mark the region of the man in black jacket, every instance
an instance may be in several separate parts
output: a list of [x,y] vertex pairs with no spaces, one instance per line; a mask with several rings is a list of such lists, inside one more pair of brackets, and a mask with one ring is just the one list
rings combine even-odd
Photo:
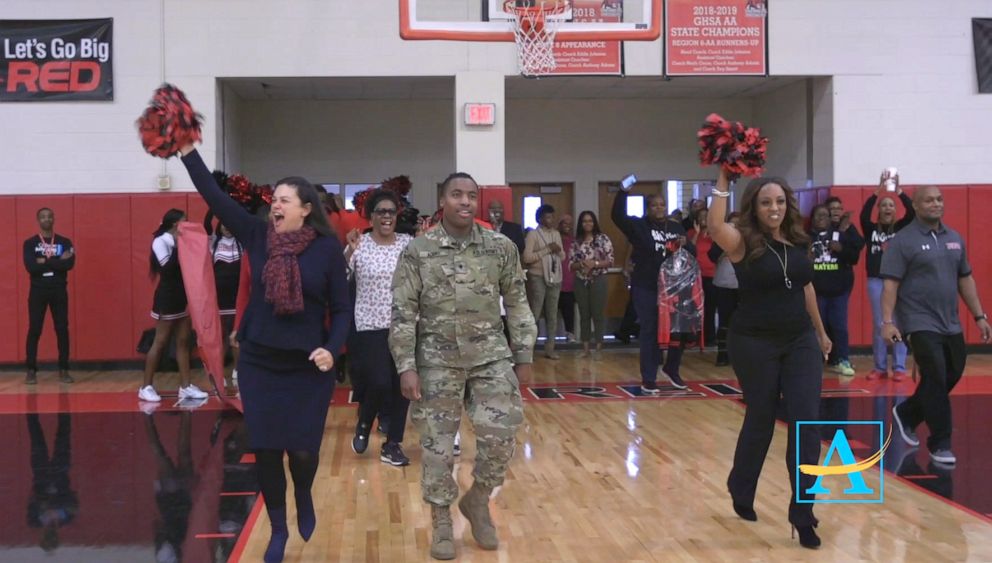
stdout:
[[70,239],[54,233],[55,214],[49,207],[38,209],[37,216],[40,232],[26,240],[23,245],[24,264],[31,277],[29,297],[29,327],[26,346],[26,384],[35,384],[37,380],[37,349],[43,326],[46,310],[51,309],[58,344],[60,381],[64,383],[73,383],[68,371],[69,351],[67,275],[75,263],[75,252]]
[[522,228],[520,224],[508,221],[504,221],[504,207],[501,201],[495,200],[489,203],[488,209],[490,222],[494,230],[506,236],[518,247],[519,254],[522,258],[525,244],[525,240]]

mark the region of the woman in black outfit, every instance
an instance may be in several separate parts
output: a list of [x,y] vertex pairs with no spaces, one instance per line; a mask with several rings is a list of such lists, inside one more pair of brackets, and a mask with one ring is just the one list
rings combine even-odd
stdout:
[[[795,421],[818,419],[824,357],[832,347],[820,319],[812,283],[813,267],[808,248],[809,242],[793,191],[784,180],[776,178],[756,178],[748,184],[743,194],[740,224],[736,229],[725,221],[730,182],[721,168],[709,214],[709,228],[715,243],[725,250],[733,265],[738,279],[740,302],[732,321],[728,343],[731,363],[743,390],[746,410],[728,482],[735,512],[745,520],[757,521],[753,505],[758,480],[773,434],[780,393],[785,404],[789,425],[786,459],[792,489],[788,520],[799,532],[801,546],[817,548],[821,542],[814,530],[818,523],[809,503],[796,503],[798,487],[801,500],[813,500],[807,492],[816,479],[804,474],[796,484],[796,464]],[[819,464],[820,441],[816,428],[803,428],[799,456],[802,464]]]
[[[873,316],[873,352],[874,366],[867,376],[868,381],[888,377],[888,346],[892,346],[893,364],[892,380],[898,382],[906,378],[906,366],[907,348],[905,342],[886,342],[881,333],[882,322],[881,299],[883,283],[880,273],[880,269],[883,253],[888,242],[900,230],[914,221],[915,215],[911,199],[901,189],[895,176],[896,194],[905,211],[904,216],[896,221],[897,208],[894,200],[885,190],[885,177],[880,179],[879,187],[865,202],[860,215],[860,221],[866,245],[867,288]],[[878,209],[878,223],[872,221],[872,212],[877,203]]]
[[[265,556],[265,562],[281,561],[288,536],[285,499],[286,483],[283,465],[284,452],[288,453],[290,470],[294,483],[298,529],[304,540],[308,540],[317,525],[310,491],[318,464],[318,456],[334,382],[333,369],[348,332],[351,314],[342,247],[328,224],[315,188],[304,178],[290,177],[277,181],[268,221],[257,219],[222,191],[192,145],[182,148],[183,161],[197,189],[217,217],[228,227],[243,247],[251,266],[251,287],[248,304],[237,332],[240,351],[238,362],[239,383],[250,444],[256,454],[256,469],[273,531]],[[331,323],[324,327],[329,313]]]

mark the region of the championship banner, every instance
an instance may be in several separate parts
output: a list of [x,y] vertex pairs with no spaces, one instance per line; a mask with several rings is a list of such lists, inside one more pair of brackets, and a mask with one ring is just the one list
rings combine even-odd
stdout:
[[[622,41],[556,41],[553,48],[556,66],[550,75],[622,75]],[[572,0],[572,22],[623,22],[623,0]]]
[[666,32],[665,59],[665,74],[669,76],[700,76],[713,75],[736,76],[754,75],[763,76],[768,74],[767,53],[767,5],[765,0],[666,0],[665,7]]
[[0,20],[0,102],[13,101],[44,101],[113,100],[112,38],[113,34],[113,18],[83,20]]

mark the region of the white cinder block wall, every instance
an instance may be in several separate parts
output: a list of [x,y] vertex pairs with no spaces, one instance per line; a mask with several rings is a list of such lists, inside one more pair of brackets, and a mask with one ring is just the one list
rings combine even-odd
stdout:
[[[489,70],[515,75],[513,46],[498,44],[476,45],[448,42],[405,42],[399,39],[395,0],[372,0],[364,2],[241,0],[6,0],[0,9],[2,19],[115,17],[115,102],[105,103],[0,103],[0,193],[77,193],[154,191],[158,174],[170,172],[176,189],[189,189],[189,183],[178,162],[164,164],[143,154],[132,124],[163,77],[182,86],[206,116],[205,157],[213,164],[219,141],[223,141],[226,166],[274,174],[264,152],[273,147],[251,139],[260,125],[242,121],[240,131],[220,131],[240,125],[218,117],[217,77],[453,75],[462,70]],[[992,149],[992,95],[977,95],[970,18],[992,16],[989,0],[784,0],[770,5],[770,68],[773,75],[833,77],[814,80],[814,131],[803,131],[803,139],[814,138],[814,184],[874,183],[882,166],[897,165],[905,182],[967,183],[989,181]],[[684,130],[702,114],[727,104],[760,121],[762,115],[743,110],[764,103],[750,99],[715,102],[696,100],[685,120],[660,123],[652,112],[645,123],[633,119],[640,142],[655,132],[656,145],[635,145],[620,127],[608,127],[588,113],[563,115],[555,125],[573,133],[568,141],[591,147],[594,138],[614,153],[593,167],[572,152],[563,150],[564,162],[536,163],[527,158],[550,150],[545,138],[528,148],[527,121],[507,133],[508,180],[525,179],[551,166],[570,173],[583,190],[598,180],[641,167],[651,170],[659,146],[685,169],[693,168],[693,149],[676,145],[667,132]],[[385,154],[374,144],[354,150],[366,160],[428,178],[454,157],[441,152],[452,134],[451,109],[442,100],[443,125],[425,124],[432,171],[420,172],[425,152]],[[661,42],[628,46],[626,68],[628,75],[660,75]],[[791,140],[798,109],[786,90],[764,96],[790,99],[781,116],[768,116],[766,127]],[[304,149],[287,156],[290,170],[306,174],[327,157]],[[773,154],[775,168],[805,180],[805,149],[793,157]],[[618,114],[619,101],[580,101],[602,114]],[[527,104],[548,104],[544,101],[509,101],[527,116]],[[268,135],[288,141],[291,134],[265,130]],[[249,102],[233,112],[244,115]],[[300,110],[289,110],[290,121]]]

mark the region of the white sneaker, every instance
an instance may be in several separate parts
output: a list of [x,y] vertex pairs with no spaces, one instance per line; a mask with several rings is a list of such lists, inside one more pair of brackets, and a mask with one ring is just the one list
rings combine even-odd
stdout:
[[180,401],[190,399],[194,399],[198,400],[207,398],[208,394],[200,389],[195,384],[191,384],[185,387],[180,386],[178,393],[178,397]]
[[161,398],[152,385],[147,385],[140,388],[138,394],[139,400],[143,401],[156,402],[160,402]]

